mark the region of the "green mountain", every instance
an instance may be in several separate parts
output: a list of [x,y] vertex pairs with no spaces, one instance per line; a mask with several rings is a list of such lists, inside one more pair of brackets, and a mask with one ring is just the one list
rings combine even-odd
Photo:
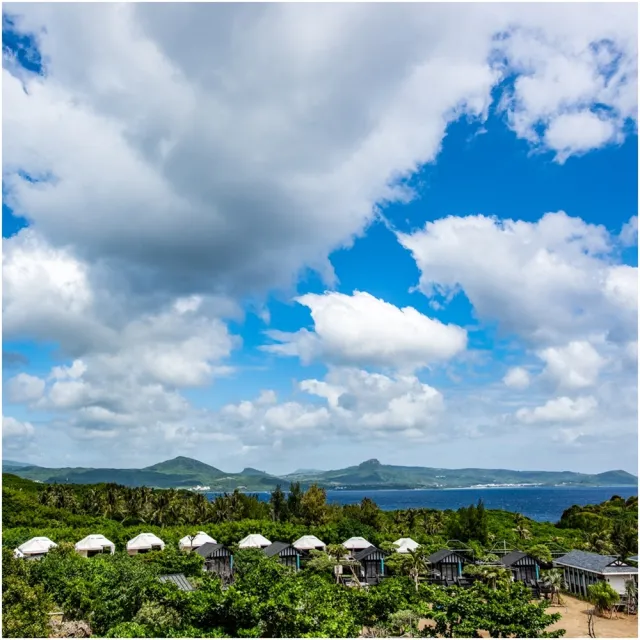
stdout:
[[33,466],[29,463],[20,462],[9,460],[2,460],[2,466],[3,470],[9,470],[16,469],[29,466]]
[[[622,470],[610,471],[598,474],[585,474],[566,471],[553,472],[543,471],[519,471],[499,469],[494,470],[471,468],[457,470],[409,466],[385,465],[374,459],[343,469],[326,471],[300,470],[280,478],[253,468],[246,468],[240,473],[228,473],[194,459],[180,456],[142,469],[45,468],[36,466],[10,467],[15,475],[40,482],[57,483],[92,484],[112,482],[129,486],[139,486],[188,488],[198,486],[209,486],[211,491],[228,491],[237,488],[252,491],[270,491],[279,483],[285,491],[291,482],[300,482],[304,487],[314,483],[328,489],[360,489],[364,490],[389,489],[447,488],[502,485],[581,486],[637,486],[638,478]],[[9,468],[3,460],[5,470]]]

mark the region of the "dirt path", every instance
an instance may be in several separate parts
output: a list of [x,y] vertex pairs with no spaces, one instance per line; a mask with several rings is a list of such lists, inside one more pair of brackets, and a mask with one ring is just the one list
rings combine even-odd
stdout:
[[[563,618],[557,623],[551,626],[548,630],[565,629],[565,638],[588,638],[588,623],[587,610],[591,605],[578,599],[563,595],[563,601],[566,606],[559,607],[557,606],[549,607],[548,612],[552,613],[559,612]],[[617,613],[612,620],[607,617],[594,617],[594,630],[597,638],[638,638],[638,615],[627,616],[623,613]]]

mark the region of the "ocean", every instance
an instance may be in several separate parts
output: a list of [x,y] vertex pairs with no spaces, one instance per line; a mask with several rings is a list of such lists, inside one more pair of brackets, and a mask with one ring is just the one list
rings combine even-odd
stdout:
[[[575,504],[581,505],[601,503],[616,494],[626,498],[638,494],[637,487],[544,487],[437,489],[423,490],[375,490],[367,491],[349,490],[327,491],[327,499],[328,503],[349,504],[360,502],[365,496],[371,499],[383,510],[394,510],[414,508],[429,508],[441,510],[454,509],[474,503],[482,499],[486,508],[517,512],[533,520],[555,522],[559,520],[564,510]],[[270,494],[266,492],[256,493],[261,500],[268,500]],[[209,493],[211,499],[216,494]]]

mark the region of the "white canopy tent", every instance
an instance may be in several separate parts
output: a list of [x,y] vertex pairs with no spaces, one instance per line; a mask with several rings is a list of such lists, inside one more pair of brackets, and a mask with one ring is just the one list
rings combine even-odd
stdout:
[[97,554],[104,553],[114,554],[115,550],[115,544],[107,539],[106,537],[100,534],[93,534],[87,536],[79,542],[75,544],[76,551],[81,555],[85,557],[90,557]]
[[164,542],[154,534],[150,533],[141,533],[127,543],[127,552],[131,555],[135,555],[139,553],[145,553],[154,550],[163,550],[165,546]]
[[183,537],[179,542],[179,548],[183,550],[193,550],[201,546],[206,543],[218,544],[214,539],[204,532],[200,531],[194,537],[188,536]]
[[319,550],[326,550],[326,544],[314,535],[305,535],[300,538],[293,543],[293,547],[300,551]]
[[351,537],[341,545],[350,551],[357,551],[366,549],[374,545],[362,537]]
[[41,536],[43,537],[35,537],[20,545],[14,552],[14,557],[25,557],[25,558],[42,556],[47,553],[50,549],[59,546],[47,537]]
[[264,548],[271,545],[271,541],[270,541],[260,534],[250,534],[243,539],[238,543],[239,548]]
[[400,553],[407,553],[415,550],[421,545],[410,538],[401,538],[392,543],[398,547],[397,552]]

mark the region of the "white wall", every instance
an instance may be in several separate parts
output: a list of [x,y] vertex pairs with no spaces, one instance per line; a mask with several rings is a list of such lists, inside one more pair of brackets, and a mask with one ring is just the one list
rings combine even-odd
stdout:
[[615,575],[607,575],[606,578],[607,581],[618,593],[623,594],[625,593],[625,582],[633,577],[628,574],[617,574]]

